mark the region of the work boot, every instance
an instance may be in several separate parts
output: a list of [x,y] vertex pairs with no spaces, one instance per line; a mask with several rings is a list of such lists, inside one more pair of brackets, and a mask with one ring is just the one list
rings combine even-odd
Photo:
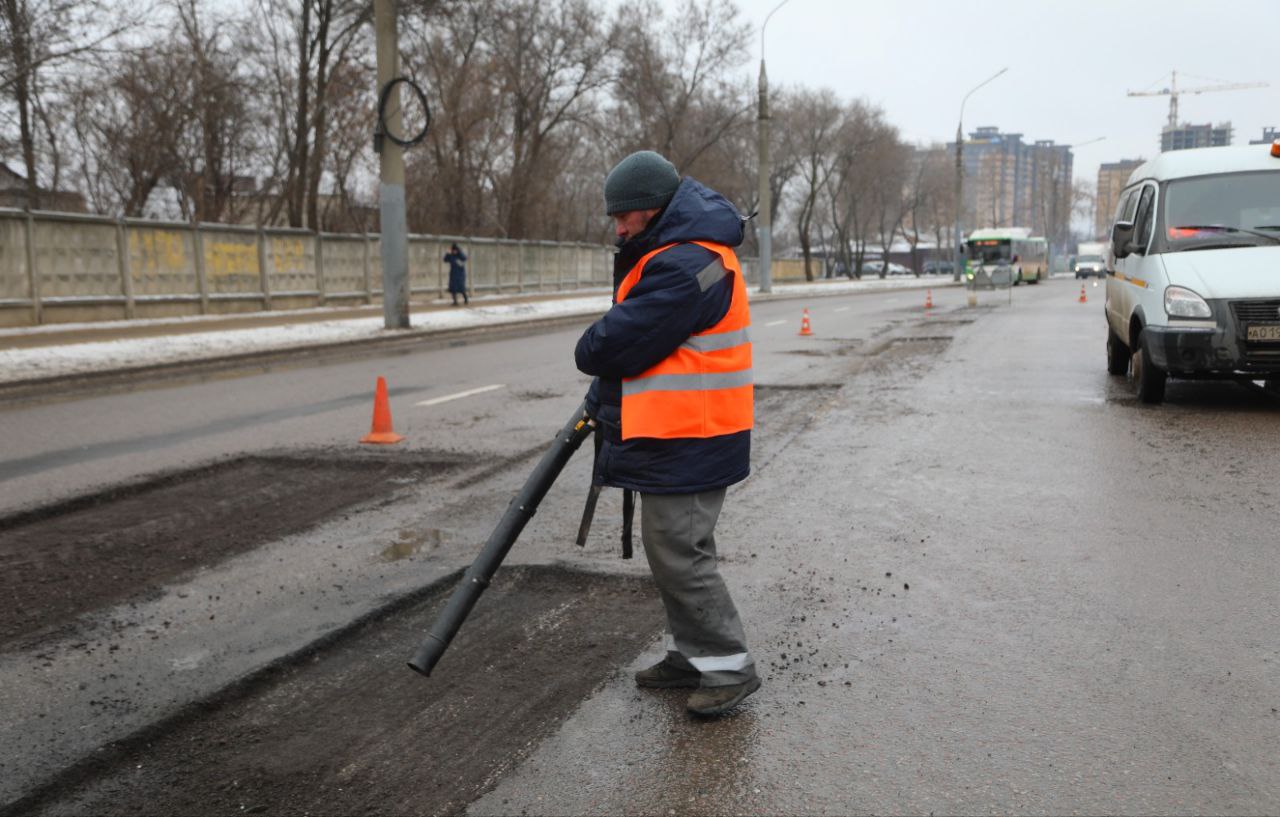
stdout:
[[701,687],[691,694],[687,703],[687,708],[691,713],[702,716],[717,716],[728,712],[738,705],[761,686],[760,678],[754,678],[744,683],[725,686]]
[[701,673],[694,669],[684,669],[669,663],[665,658],[658,663],[635,674],[635,679],[637,686],[651,688],[697,688],[700,683]]

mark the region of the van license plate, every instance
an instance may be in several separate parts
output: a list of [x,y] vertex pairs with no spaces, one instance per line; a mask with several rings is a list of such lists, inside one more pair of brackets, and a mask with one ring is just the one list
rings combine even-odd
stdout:
[[1251,325],[1247,327],[1247,341],[1280,342],[1280,325]]

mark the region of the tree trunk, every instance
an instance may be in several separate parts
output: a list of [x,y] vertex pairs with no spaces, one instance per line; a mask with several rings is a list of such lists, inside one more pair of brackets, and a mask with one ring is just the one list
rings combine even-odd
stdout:
[[26,4],[20,0],[4,0],[4,10],[12,35],[12,54],[15,70],[13,82],[15,101],[18,109],[20,133],[20,146],[23,157],[26,176],[26,196],[28,209],[38,209],[40,205],[31,114],[32,69],[30,55],[31,46]]
[[288,180],[286,184],[287,208],[289,225],[293,227],[303,227],[303,205],[306,187],[309,151],[309,119],[311,13],[312,0],[302,0],[302,14],[298,35],[297,89],[298,96],[295,117],[293,154],[290,158]]

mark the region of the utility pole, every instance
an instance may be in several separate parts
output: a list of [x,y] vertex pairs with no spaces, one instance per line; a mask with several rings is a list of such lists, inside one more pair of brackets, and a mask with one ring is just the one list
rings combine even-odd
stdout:
[[770,178],[771,173],[769,151],[770,132],[768,106],[768,85],[765,64],[765,31],[772,16],[790,0],[782,0],[767,15],[761,29],[761,57],[758,81],[758,192],[759,206],[757,228],[760,262],[760,292],[767,293],[772,291],[772,247],[771,220],[772,200]]
[[[407,226],[405,197],[403,148],[390,139],[380,139],[380,217],[384,323],[385,329],[405,329],[410,327],[409,310],[409,287],[407,257]],[[396,0],[374,0],[378,97],[380,101],[387,84],[398,76],[398,36]],[[399,83],[390,90],[382,116],[381,127],[393,134],[403,133]]]
[[769,151],[769,124],[767,96],[767,79],[765,71],[765,64],[762,57],[758,83],[758,191],[759,206],[757,230],[760,266],[760,292],[767,293],[772,291],[771,198]]
[[[1073,149],[1103,141],[1107,137],[1101,136],[1090,140],[1062,146],[1049,146],[1049,178],[1050,196],[1048,204],[1048,212],[1045,216],[1045,231],[1047,242],[1047,252],[1046,263],[1050,276],[1053,271],[1055,240],[1061,233],[1059,222],[1060,215],[1058,211],[1063,192],[1059,190],[1060,160]],[[1069,191],[1073,180],[1065,179]],[[1068,205],[1068,222],[1070,219],[1071,205]]]
[[[1002,69],[967,92],[963,98],[958,119],[956,137],[955,220],[953,242],[953,280],[960,281],[963,276],[963,226],[962,222],[963,204],[963,112],[968,99],[972,94],[1007,71],[1007,67]],[[970,296],[971,306],[974,298]]]

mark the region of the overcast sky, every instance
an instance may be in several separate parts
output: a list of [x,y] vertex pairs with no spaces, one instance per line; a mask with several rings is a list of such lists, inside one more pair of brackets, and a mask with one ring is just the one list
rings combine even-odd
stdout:
[[[1006,65],[1008,72],[971,96],[964,112],[965,132],[987,124],[1029,139],[1051,139],[1067,145],[1105,136],[1105,141],[1075,149],[1075,176],[1094,181],[1100,162],[1151,156],[1159,150],[1159,133],[1168,116],[1168,97],[1128,98],[1125,91],[1167,87],[1170,70],[1179,71],[1179,88],[1216,84],[1215,80],[1270,83],[1270,88],[1179,95],[1180,119],[1196,123],[1232,121],[1236,145],[1260,138],[1263,126],[1280,126],[1280,69],[1275,57],[1280,26],[1280,0],[1220,0],[1211,3],[1174,0],[934,0],[791,0],[773,16],[765,35],[769,83],[829,87],[845,99],[863,97],[881,106],[909,141],[922,142],[953,140],[961,100],[968,90]],[[757,31],[751,48],[751,76],[759,70],[760,26],[779,0],[736,0],[743,16]],[[676,9],[680,0],[660,0],[666,8]]]

